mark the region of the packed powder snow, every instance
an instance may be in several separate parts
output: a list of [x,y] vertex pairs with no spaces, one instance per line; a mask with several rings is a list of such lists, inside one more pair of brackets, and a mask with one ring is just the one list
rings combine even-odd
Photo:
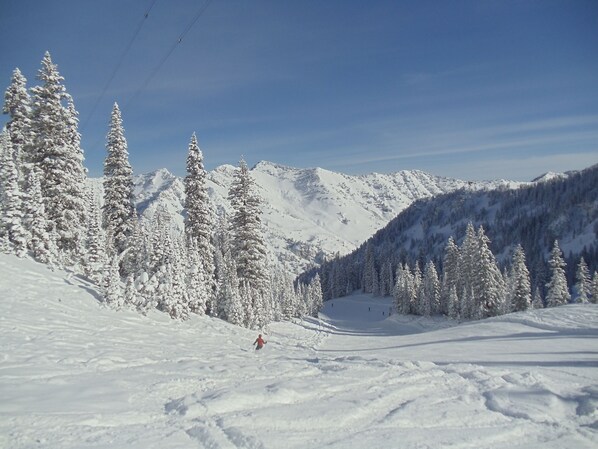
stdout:
[[181,322],[155,311],[144,317],[133,311],[114,311],[102,306],[94,286],[77,277],[14,256],[0,255],[0,300],[4,309],[0,319],[0,341],[3,348],[0,365],[0,447],[13,449],[158,448],[491,448],[595,448],[598,444],[598,305],[577,305],[513,314],[483,321],[460,324],[443,319],[393,315],[390,300],[359,295],[327,302],[319,320],[272,324],[265,338],[268,342],[260,352],[252,348],[258,333],[204,316]]

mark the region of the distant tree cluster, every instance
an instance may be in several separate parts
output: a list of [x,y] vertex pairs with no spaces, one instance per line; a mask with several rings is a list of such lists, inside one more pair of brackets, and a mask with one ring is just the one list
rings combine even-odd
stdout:
[[[415,277],[413,282],[426,288],[404,293],[413,300],[401,302],[400,310],[406,310],[408,302],[410,313],[448,313],[448,299],[451,294],[461,317],[489,316],[497,311],[522,310],[527,301],[528,282],[532,304],[553,306],[567,302],[597,302],[598,265],[598,164],[577,173],[519,188],[473,191],[461,190],[415,202],[353,252],[343,257],[338,256],[301,275],[300,280],[306,283],[316,272],[320,276],[325,300],[346,295],[358,289],[377,295],[388,296],[395,294],[397,281],[407,283],[398,289],[411,290],[409,276]],[[434,269],[440,283],[440,309],[436,308]],[[476,226],[483,231],[476,244],[471,232]],[[413,298],[425,292],[429,305]],[[559,244],[567,241],[568,252],[565,256]],[[472,310],[468,296],[479,302]],[[503,298],[502,307],[496,308],[497,296]],[[476,291],[480,283],[490,287]],[[452,239],[451,235],[459,237],[460,246]],[[502,287],[497,272],[502,275]]]
[[543,299],[539,286],[532,292],[530,273],[526,264],[526,255],[521,245],[515,246],[509,266],[501,271],[496,259],[490,248],[490,241],[481,225],[476,231],[471,221],[467,226],[462,244],[458,247],[452,236],[447,240],[442,261],[443,270],[440,275],[434,262],[429,259],[422,270],[418,260],[412,266],[408,262],[398,263],[393,274],[391,261],[387,260],[377,263],[374,248],[371,242],[366,246],[363,265],[359,265],[362,274],[360,278],[351,277],[351,271],[346,264],[353,259],[337,259],[324,265],[321,269],[324,281],[323,288],[327,299],[345,295],[358,288],[378,296],[393,296],[397,313],[410,314],[429,316],[442,314],[455,319],[480,319],[533,308],[554,307],[574,302],[582,303],[598,303],[598,272],[591,277],[583,256],[577,266],[574,301],[568,287],[565,271],[566,265],[558,241],[554,241],[548,264],[548,280],[545,286],[546,294]]
[[25,78],[17,68],[5,93],[3,112],[10,117],[0,137],[0,251],[29,257],[53,267],[63,267],[85,275],[100,286],[106,304],[114,308],[131,307],[143,312],[155,307],[178,319],[186,319],[192,314],[207,314],[244,327],[263,328],[271,321],[317,314],[323,305],[319,277],[298,286],[278,268],[269,266],[261,222],[262,202],[245,162],[241,160],[228,196],[234,211],[230,217],[215,214],[208,195],[203,157],[194,133],[189,142],[185,183],[185,230],[183,234],[173,232],[170,213],[165,209],[158,210],[150,221],[142,225],[136,213],[133,190],[133,177],[120,108],[114,103],[107,137],[102,196],[98,198],[88,186],[78,128],[78,114],[50,55],[46,52],[38,76],[41,84],[28,91]]

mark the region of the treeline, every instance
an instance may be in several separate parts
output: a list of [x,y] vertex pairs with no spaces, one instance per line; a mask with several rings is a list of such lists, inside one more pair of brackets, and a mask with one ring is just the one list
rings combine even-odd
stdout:
[[132,307],[144,312],[154,307],[183,320],[193,314],[208,314],[242,326],[263,329],[270,321],[317,314],[323,304],[319,278],[294,287],[293,280],[279,267],[269,265],[261,224],[262,203],[245,162],[241,160],[228,195],[234,212],[229,216],[216,214],[209,200],[202,154],[194,133],[189,142],[185,181],[185,230],[183,234],[173,232],[168,211],[159,209],[151,221],[141,224],[134,206],[132,173],[120,109],[114,103],[107,137],[102,198],[97,198],[87,186],[87,178],[78,130],[78,114],[50,54],[46,52],[38,76],[41,84],[28,90],[25,76],[16,68],[5,94],[3,112],[10,117],[0,138],[0,250],[22,257],[28,256],[53,267],[66,268],[86,276],[100,286],[106,304],[112,307]]
[[[573,299],[584,298],[579,289],[579,271],[588,272],[583,276],[589,283],[593,272],[594,284],[598,267],[598,165],[576,173],[570,173],[567,177],[516,189],[473,192],[463,190],[415,202],[351,254],[325,262],[321,267],[305,273],[299,278],[303,283],[316,273],[321,277],[324,299],[343,296],[357,289],[384,295],[396,294],[395,286],[411,275],[415,285],[424,285],[423,278],[433,279],[435,270],[443,294],[440,307],[431,306],[432,312],[449,314],[448,303],[450,288],[441,286],[445,277],[452,279],[445,258],[447,240],[450,235],[458,236],[462,244],[467,240],[470,225],[483,228],[487,247],[503,279],[504,289],[508,290],[506,275],[513,263],[512,257],[518,248],[525,256],[531,290],[537,299],[536,304],[547,304],[553,272],[550,262],[555,241],[567,243],[567,255],[563,257],[563,270],[566,288]],[[485,316],[487,312],[472,312],[472,305],[464,306],[473,292],[462,283],[455,286],[459,315],[466,317]],[[502,312],[512,310],[507,292],[501,293],[503,301]],[[413,298],[418,295],[411,292],[411,301],[401,301],[399,309],[406,310],[405,303],[414,304]],[[429,309],[426,305],[410,308],[411,312]],[[484,292],[473,293],[474,298],[483,298]],[[429,292],[436,291],[434,286],[425,288]],[[462,276],[477,276],[462,272]]]

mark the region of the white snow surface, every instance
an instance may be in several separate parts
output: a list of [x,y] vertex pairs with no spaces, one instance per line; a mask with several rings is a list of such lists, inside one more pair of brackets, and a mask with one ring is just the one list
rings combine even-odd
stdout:
[[459,324],[440,318],[389,316],[390,300],[358,295],[327,302],[319,320],[272,324],[265,336],[268,343],[259,353],[251,349],[257,333],[206,317],[196,317],[182,323],[156,311],[144,316],[129,310],[113,311],[100,304],[93,286],[82,279],[27,260],[0,254],[0,345],[0,447],[13,449],[258,448],[598,448],[598,305],[575,305],[508,315],[489,320]]

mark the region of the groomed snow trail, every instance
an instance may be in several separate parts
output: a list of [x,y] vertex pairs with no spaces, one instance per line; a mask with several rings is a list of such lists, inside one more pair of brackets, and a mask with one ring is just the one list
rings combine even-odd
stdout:
[[0,298],[3,312],[0,318],[0,448],[78,448],[399,448],[595,448],[598,443],[598,306],[574,306],[510,315],[482,322],[457,325],[446,320],[389,316],[389,300],[354,296],[327,303],[320,320],[272,324],[264,350],[256,353],[251,345],[257,333],[202,316],[182,323],[155,312],[146,317],[131,311],[111,311],[98,303],[93,285],[26,260],[0,254]]

